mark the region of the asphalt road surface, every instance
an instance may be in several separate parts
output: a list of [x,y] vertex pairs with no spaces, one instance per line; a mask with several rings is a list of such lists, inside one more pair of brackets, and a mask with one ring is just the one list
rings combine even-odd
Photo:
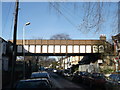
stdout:
[[65,89],[69,90],[67,89],[73,90],[77,90],[75,89],[80,90],[86,90],[81,86],[76,84],[60,76],[52,72],[49,72],[50,75],[52,80],[53,86],[53,88],[59,88],[57,89],[67,90]]

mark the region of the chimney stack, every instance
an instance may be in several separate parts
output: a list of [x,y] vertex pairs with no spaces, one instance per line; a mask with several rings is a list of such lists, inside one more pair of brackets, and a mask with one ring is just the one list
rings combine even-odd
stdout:
[[101,34],[100,36],[100,40],[102,40],[106,41],[106,35],[105,34]]

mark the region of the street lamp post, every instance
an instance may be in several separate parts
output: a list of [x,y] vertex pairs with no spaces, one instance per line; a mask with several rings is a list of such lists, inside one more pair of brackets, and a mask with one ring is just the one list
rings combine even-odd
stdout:
[[23,58],[24,56],[23,61],[23,73],[24,77],[23,77],[25,80],[25,53],[24,49],[25,45],[25,26],[30,25],[30,22],[29,22],[25,23],[25,25],[23,27]]

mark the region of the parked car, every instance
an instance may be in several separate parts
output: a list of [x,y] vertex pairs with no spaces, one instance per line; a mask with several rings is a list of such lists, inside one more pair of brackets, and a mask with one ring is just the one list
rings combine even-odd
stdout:
[[62,76],[66,77],[70,77],[72,75],[69,70],[63,70],[62,72]]
[[89,77],[90,82],[89,86],[91,87],[95,86],[93,87],[98,86],[96,87],[100,86],[100,88],[105,88],[106,78],[104,75],[105,74],[99,73],[93,73],[92,72],[91,77]]
[[68,77],[70,77],[72,74],[69,72],[65,72],[64,71],[63,76]]
[[120,90],[120,74],[111,74],[107,80],[105,86],[106,90]]
[[75,72],[74,72],[72,77],[72,81],[81,82],[83,81],[83,77],[86,72],[83,72],[77,71]]
[[89,85],[90,84],[91,74],[92,73],[85,72],[83,76],[82,75],[82,80],[83,84]]
[[45,71],[41,71],[43,72],[34,72],[31,74],[31,78],[45,78],[50,79],[50,78],[49,74]]
[[50,77],[48,73],[49,72],[43,71],[39,72],[34,72],[31,74],[31,78],[47,78],[48,80],[51,84],[52,86],[52,82]]
[[62,75],[63,71],[64,70],[57,70],[57,74]]
[[54,71],[52,72],[57,73],[57,70],[55,69],[52,70]]
[[21,89],[21,88],[24,89],[30,88],[29,89],[35,88],[39,89],[38,88],[42,89],[43,87],[43,90],[46,89],[50,90],[49,89],[51,88],[51,84],[49,83],[48,79],[44,78],[39,78],[37,79],[31,79],[21,80],[18,82],[17,83],[15,87],[16,90]]

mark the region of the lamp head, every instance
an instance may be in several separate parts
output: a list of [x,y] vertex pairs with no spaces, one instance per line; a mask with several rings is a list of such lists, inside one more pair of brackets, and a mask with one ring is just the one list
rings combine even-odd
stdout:
[[30,25],[30,22],[27,22],[25,25],[28,26],[26,25]]

